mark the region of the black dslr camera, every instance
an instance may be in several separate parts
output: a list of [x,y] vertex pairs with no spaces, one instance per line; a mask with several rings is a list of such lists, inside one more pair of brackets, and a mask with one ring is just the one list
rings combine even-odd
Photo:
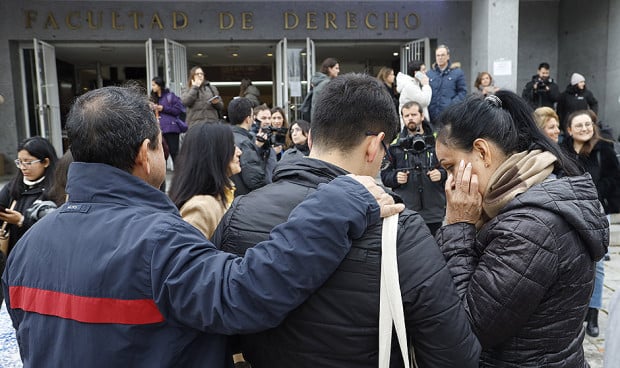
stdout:
[[411,151],[415,153],[421,153],[433,147],[435,143],[434,136],[430,135],[425,136],[421,134],[417,134],[412,136],[408,136],[404,138],[399,138],[398,142],[394,145],[402,148],[402,149],[406,151]]
[[288,132],[288,128],[277,128],[269,126],[261,128],[261,131],[267,134],[267,138],[263,138],[262,136],[257,136],[256,139],[260,142],[264,142],[268,146],[273,146],[284,145],[286,141],[286,133]]
[[537,83],[537,89],[546,89],[546,88],[548,85],[548,81],[539,77],[537,79],[536,77],[535,83]]

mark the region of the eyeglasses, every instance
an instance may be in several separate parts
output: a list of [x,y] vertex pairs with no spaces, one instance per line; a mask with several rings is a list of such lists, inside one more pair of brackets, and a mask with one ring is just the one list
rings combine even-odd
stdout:
[[582,130],[585,128],[590,128],[593,126],[593,122],[590,121],[590,122],[581,123],[573,125],[572,128],[578,130]]
[[204,73],[202,72],[197,72],[193,74],[196,75],[203,75],[204,77]]
[[[382,139],[381,143],[385,153],[383,159],[382,158],[381,169],[382,171],[388,168],[392,162],[392,158],[388,148]],[[377,132],[368,131],[364,134],[367,136],[377,136],[380,134]]]
[[17,168],[22,168],[22,167],[26,168],[27,167],[31,167],[33,164],[41,162],[43,160],[35,160],[27,162],[23,161],[18,160],[20,159],[15,159],[14,162]]

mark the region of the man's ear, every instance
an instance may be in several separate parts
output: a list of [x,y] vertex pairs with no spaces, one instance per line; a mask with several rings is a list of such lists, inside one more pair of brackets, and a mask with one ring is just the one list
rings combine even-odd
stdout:
[[307,140],[307,144],[310,150],[312,149],[312,141],[311,128],[308,133]]
[[149,159],[149,155],[148,155],[150,140],[145,138],[141,144],[138,152],[136,156],[133,169],[132,174],[146,180],[146,179],[150,173],[151,169],[150,165],[152,164]]
[[382,141],[385,137],[385,133],[381,132],[375,136],[370,136],[370,140],[366,147],[366,152],[367,162],[374,162],[377,158],[381,160],[383,159],[383,148]]

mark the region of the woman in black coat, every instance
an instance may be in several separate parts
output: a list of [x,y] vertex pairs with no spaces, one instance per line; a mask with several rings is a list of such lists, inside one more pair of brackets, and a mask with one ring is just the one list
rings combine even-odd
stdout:
[[603,258],[609,241],[609,225],[601,208],[596,189],[589,175],[583,175],[574,162],[570,159],[535,126],[531,109],[523,99],[511,92],[501,90],[485,98],[473,96],[464,102],[449,107],[440,117],[442,129],[437,136],[436,156],[449,174],[446,184],[446,225],[439,229],[436,238],[445,257],[473,328],[482,346],[480,367],[510,367],[587,368],[582,344],[584,337],[583,323],[594,282],[595,262]]
[[[0,212],[0,224],[6,220],[9,233],[9,244],[6,258],[17,242],[32,225],[51,210],[56,209],[56,204],[48,199],[47,194],[54,181],[54,172],[57,159],[54,147],[47,139],[37,136],[27,139],[20,143],[17,148],[18,155],[15,164],[19,170],[14,178],[0,190],[0,205],[7,208]],[[4,271],[4,265],[1,265],[0,274]],[[3,299],[0,294],[0,304]]]
[[[616,213],[620,212],[620,165],[616,157],[612,142],[601,137],[594,112],[590,110],[579,110],[568,116],[566,129],[568,136],[562,143],[563,148],[578,161],[585,171],[590,174],[597,190],[598,196],[606,214]],[[604,274],[604,261],[597,262],[595,283],[586,318],[586,334],[595,337],[599,335],[598,318],[598,311],[602,306]]]
[[557,111],[560,118],[561,129],[566,132],[567,124],[567,118],[572,113],[579,110],[591,110],[598,114],[598,102],[591,91],[586,88],[585,78],[580,74],[574,72],[571,78],[571,82],[567,87],[565,91],[561,93],[557,107]]

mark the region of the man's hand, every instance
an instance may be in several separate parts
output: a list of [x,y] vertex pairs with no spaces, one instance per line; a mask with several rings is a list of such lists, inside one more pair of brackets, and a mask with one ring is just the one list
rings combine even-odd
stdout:
[[372,194],[377,201],[380,207],[380,216],[383,218],[402,212],[405,208],[404,204],[395,204],[393,198],[388,194],[379,186],[378,186],[373,178],[369,176],[361,176],[350,174],[347,176],[349,176],[360,183],[365,186],[368,191]]
[[427,172],[427,176],[429,177],[432,182],[439,182],[441,179],[441,173],[439,170],[435,169],[431,170],[432,171]]
[[406,184],[408,180],[409,172],[410,171],[403,171],[401,172],[397,172],[397,174],[396,179],[398,184]]

